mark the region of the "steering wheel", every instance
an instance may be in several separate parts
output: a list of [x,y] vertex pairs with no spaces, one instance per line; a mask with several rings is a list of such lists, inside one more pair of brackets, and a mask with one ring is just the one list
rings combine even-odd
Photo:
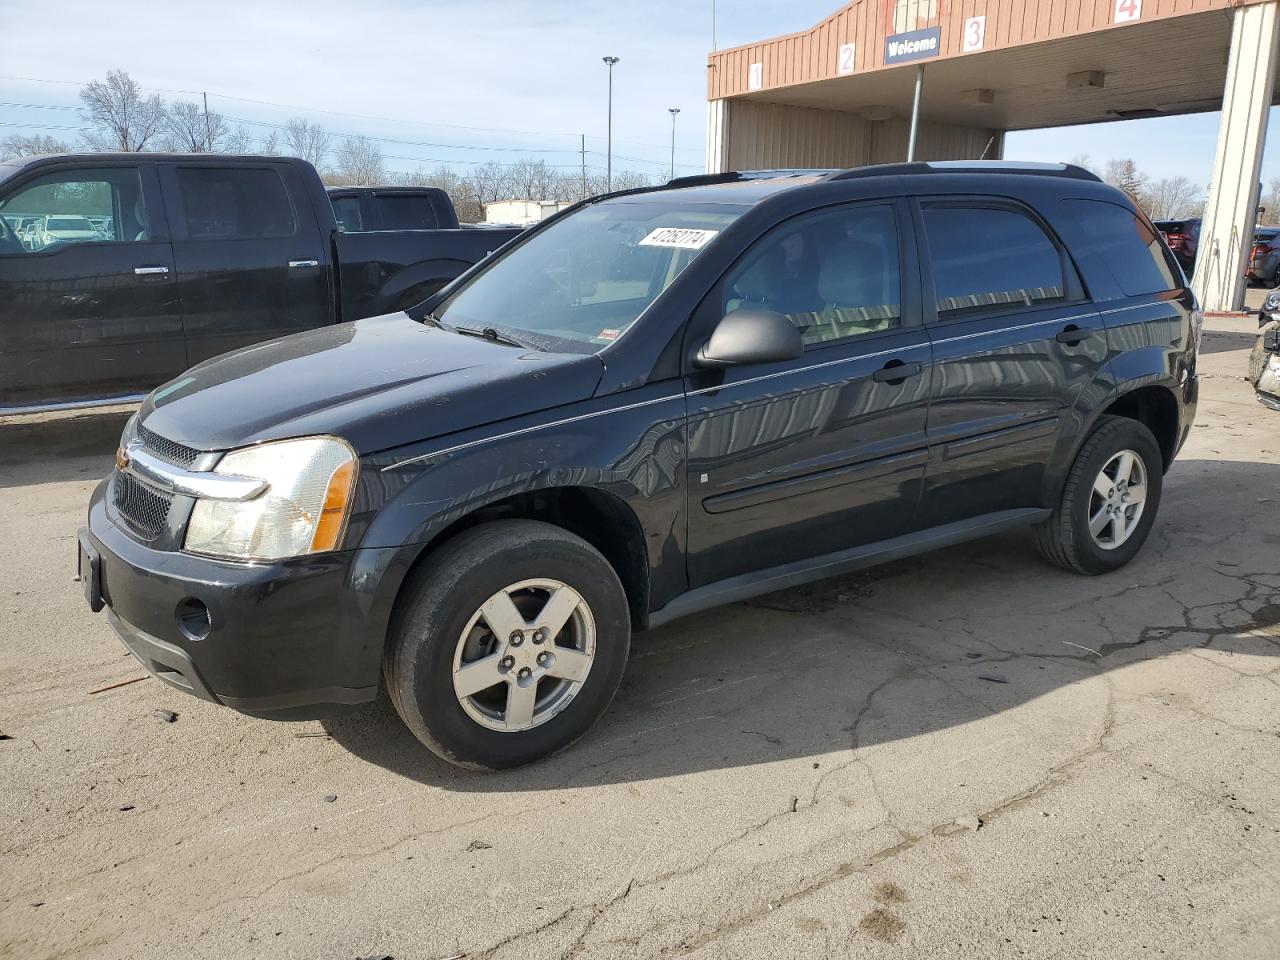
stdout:
[[26,253],[25,249],[22,243],[14,234],[6,220],[0,216],[0,253]]

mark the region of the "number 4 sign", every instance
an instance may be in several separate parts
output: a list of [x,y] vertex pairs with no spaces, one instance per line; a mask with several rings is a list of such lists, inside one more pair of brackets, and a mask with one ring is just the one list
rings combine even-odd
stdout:
[[1114,10],[1114,23],[1120,23],[1138,20],[1141,18],[1142,0],[1116,0]]
[[985,16],[977,16],[966,19],[962,45],[962,52],[971,52],[983,49],[985,40]]

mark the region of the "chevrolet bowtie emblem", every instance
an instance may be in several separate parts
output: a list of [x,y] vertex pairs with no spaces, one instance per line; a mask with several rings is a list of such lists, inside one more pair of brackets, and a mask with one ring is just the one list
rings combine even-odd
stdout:
[[123,447],[118,447],[115,456],[116,469],[123,471],[129,466],[130,460]]

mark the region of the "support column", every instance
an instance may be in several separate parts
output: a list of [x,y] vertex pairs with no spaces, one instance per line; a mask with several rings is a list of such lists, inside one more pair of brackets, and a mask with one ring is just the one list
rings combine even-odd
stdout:
[[728,170],[730,123],[730,101],[724,99],[708,100],[706,173],[720,173]]
[[1242,309],[1244,296],[1244,272],[1254,232],[1265,138],[1280,51],[1280,1],[1238,7],[1233,15],[1233,28],[1214,167],[1202,227],[1192,287],[1205,311],[1236,311]]

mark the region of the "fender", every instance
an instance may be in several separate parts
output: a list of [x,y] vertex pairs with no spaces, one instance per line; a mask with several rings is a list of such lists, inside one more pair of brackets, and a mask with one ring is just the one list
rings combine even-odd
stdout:
[[517,495],[579,487],[591,488],[609,495],[631,513],[643,535],[650,582],[650,605],[659,605],[687,587],[684,553],[686,492],[685,399],[679,383],[660,383],[628,393],[624,404],[618,394],[437,438],[428,443],[366,456],[350,530],[354,544],[362,548],[396,547],[412,564],[448,527],[469,515]]

